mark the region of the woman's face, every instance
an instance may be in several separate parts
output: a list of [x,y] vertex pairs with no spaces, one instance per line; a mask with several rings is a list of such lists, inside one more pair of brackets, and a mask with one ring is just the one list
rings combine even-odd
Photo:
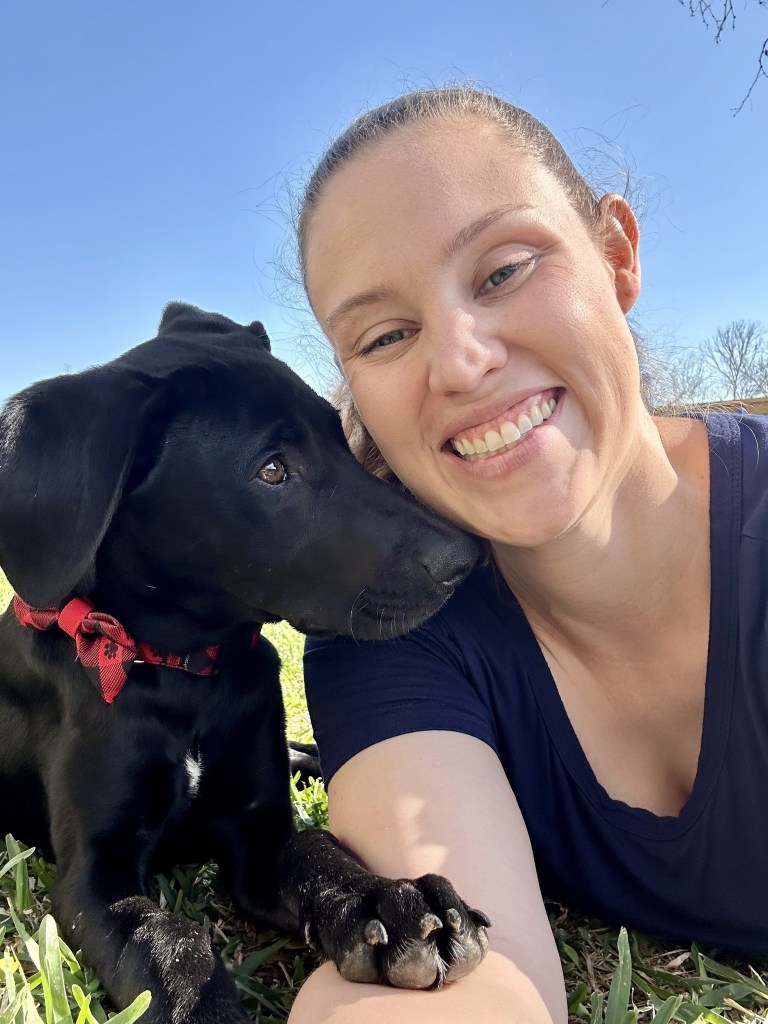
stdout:
[[620,198],[611,200],[605,244],[598,246],[554,177],[539,162],[512,146],[494,127],[473,121],[402,128],[349,161],[330,179],[310,220],[306,251],[307,280],[312,307],[336,351],[362,419],[394,472],[417,496],[456,523],[497,543],[535,546],[564,533],[609,495],[621,466],[628,464],[640,422],[639,379],[633,342],[624,317],[639,289],[636,226],[631,213]]

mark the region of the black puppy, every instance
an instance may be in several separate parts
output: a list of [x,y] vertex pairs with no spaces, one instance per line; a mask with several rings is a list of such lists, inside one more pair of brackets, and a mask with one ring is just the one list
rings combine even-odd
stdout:
[[294,833],[288,793],[289,770],[276,652],[258,633],[262,623],[285,618],[303,632],[389,638],[407,631],[436,611],[471,569],[477,554],[474,543],[392,487],[369,476],[349,454],[336,412],[273,356],[261,323],[248,326],[174,302],[165,311],[157,337],[99,368],[38,383],[10,400],[0,416],[0,563],[18,596],[0,620],[0,830],[52,852],[59,866],[52,900],[56,915],[121,1007],[147,987],[153,993],[147,1024],[208,1024],[247,1021],[232,982],[198,926],[153,904],[145,895],[149,872],[157,863],[217,859],[240,913],[258,922],[300,933],[320,947],[346,978],[420,988],[460,977],[481,961],[487,944],[484,915],[468,909],[445,879],[430,875],[410,883],[373,876],[327,832]]

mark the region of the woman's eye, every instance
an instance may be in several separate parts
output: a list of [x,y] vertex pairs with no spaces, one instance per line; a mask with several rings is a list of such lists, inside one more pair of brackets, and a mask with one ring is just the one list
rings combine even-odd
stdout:
[[374,350],[380,348],[388,347],[401,341],[413,333],[411,330],[401,329],[396,329],[379,336],[369,343],[364,346],[361,350],[361,354],[365,355]]
[[501,286],[510,279],[516,276],[522,276],[525,270],[532,266],[533,262],[533,258],[527,258],[513,263],[505,264],[494,271],[486,280],[480,290],[480,294],[486,294]]
[[275,485],[282,483],[289,477],[286,469],[282,462],[276,457],[272,457],[259,469],[256,475],[259,479],[268,484]]

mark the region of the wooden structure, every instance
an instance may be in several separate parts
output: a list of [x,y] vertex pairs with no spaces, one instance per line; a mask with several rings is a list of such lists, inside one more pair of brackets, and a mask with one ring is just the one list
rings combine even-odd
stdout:
[[768,415],[768,396],[752,398],[691,404],[684,406],[688,410],[722,412],[737,412],[742,410],[748,413],[755,414]]

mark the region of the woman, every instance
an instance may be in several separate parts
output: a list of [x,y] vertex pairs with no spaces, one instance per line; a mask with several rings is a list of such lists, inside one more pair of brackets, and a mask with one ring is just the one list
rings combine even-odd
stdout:
[[765,644],[765,460],[757,459],[767,432],[761,419],[652,417],[643,405],[636,352],[626,318],[641,288],[637,222],[626,201],[613,194],[597,200],[548,131],[522,110],[467,88],[412,93],[362,117],[330,148],[309,184],[299,226],[306,291],[343,371],[354,405],[351,435],[361,455],[452,521],[487,540],[490,556],[435,618],[403,640],[366,644],[339,641],[309,644],[306,662],[308,696],[329,786],[331,827],[376,871],[396,877],[438,871],[450,877],[463,897],[492,917],[491,951],[472,976],[439,992],[405,992],[347,984],[326,965],[311,978],[297,1000],[291,1022],[564,1021],[564,984],[540,891],[610,920],[705,943],[768,953],[765,813],[761,801],[768,763],[768,697],[760,684]]

